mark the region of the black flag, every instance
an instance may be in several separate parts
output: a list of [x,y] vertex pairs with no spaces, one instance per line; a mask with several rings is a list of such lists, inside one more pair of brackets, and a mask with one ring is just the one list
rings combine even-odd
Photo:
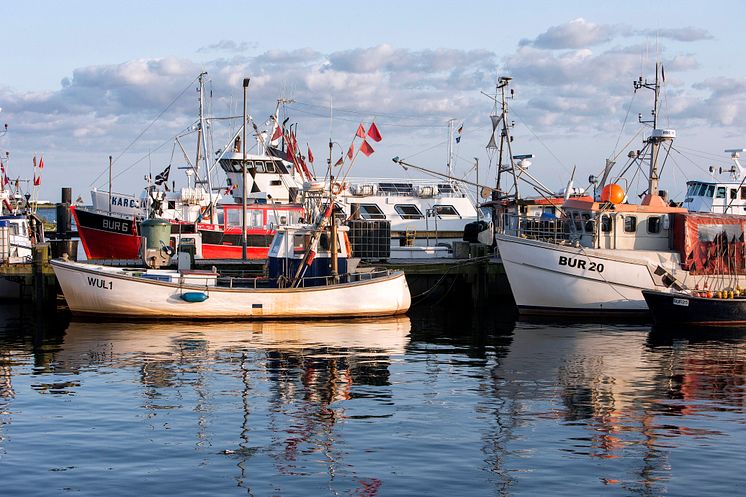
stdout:
[[160,186],[168,180],[171,165],[169,164],[160,174],[156,175],[155,180],[155,184]]

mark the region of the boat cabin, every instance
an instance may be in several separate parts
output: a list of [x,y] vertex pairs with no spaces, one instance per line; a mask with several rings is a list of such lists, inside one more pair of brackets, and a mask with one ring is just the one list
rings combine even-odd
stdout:
[[[325,284],[328,277],[332,276],[331,229],[327,228],[319,232],[309,225],[279,226],[268,253],[268,275],[270,279],[280,278],[284,277],[292,280],[298,272],[298,268],[303,265],[308,266],[302,272],[304,279],[304,286],[313,286]],[[347,233],[350,228],[340,225],[337,229],[337,247],[338,274],[344,274],[348,272],[348,259],[350,255],[350,243]]]
[[658,197],[658,201],[650,205],[616,204],[609,202],[598,202],[588,199],[568,199],[563,208],[566,217],[564,225],[569,228],[570,240],[577,240],[581,246],[604,249],[637,250],[664,251],[669,250],[672,230],[672,214],[685,213],[686,209],[669,206]]
[[702,212],[736,214],[746,215],[746,186],[742,186],[741,182],[723,182],[689,181],[687,184],[687,191],[683,206],[693,212]]

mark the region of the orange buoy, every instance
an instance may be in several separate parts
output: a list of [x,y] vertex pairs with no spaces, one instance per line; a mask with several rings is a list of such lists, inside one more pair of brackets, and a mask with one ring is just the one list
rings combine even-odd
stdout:
[[610,202],[613,204],[619,204],[623,202],[625,197],[625,193],[623,188],[620,185],[612,183],[605,186],[602,191],[600,197],[602,202]]

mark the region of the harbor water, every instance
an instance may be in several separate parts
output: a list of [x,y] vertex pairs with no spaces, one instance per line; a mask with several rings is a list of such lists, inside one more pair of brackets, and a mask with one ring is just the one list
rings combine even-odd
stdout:
[[42,321],[10,305],[0,310],[0,494],[9,496],[226,495],[284,496],[543,495],[737,495],[746,486],[746,330],[660,331],[646,325],[578,324],[517,322],[510,308],[477,313],[441,307],[415,307],[408,317],[369,320],[296,322],[218,322],[214,323]]

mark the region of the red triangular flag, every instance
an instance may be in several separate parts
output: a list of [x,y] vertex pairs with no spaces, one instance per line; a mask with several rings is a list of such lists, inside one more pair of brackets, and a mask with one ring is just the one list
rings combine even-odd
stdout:
[[347,157],[351,160],[353,159],[354,147],[354,146],[355,145],[351,144],[347,154]]
[[333,165],[336,167],[343,165],[344,161],[343,162],[343,157],[338,158],[340,159]]
[[370,138],[377,142],[379,142],[383,139],[377,127],[374,122],[372,122],[367,134]]
[[366,137],[365,136],[365,129],[362,123],[361,122],[356,132],[356,136],[362,138]]
[[282,129],[278,124],[275,129],[272,136],[270,141],[272,142],[277,140],[282,137],[283,133],[282,134]]
[[38,178],[34,172],[34,176],[33,185],[35,186],[39,186],[40,184],[41,178],[39,175]]
[[43,169],[44,168],[43,155],[40,159],[39,164],[39,169]]
[[360,152],[361,152],[367,157],[371,155],[374,151],[374,149],[370,146],[366,140],[364,140],[360,147]]
[[308,157],[309,162],[313,164],[314,160],[314,159],[310,146],[307,145]]

